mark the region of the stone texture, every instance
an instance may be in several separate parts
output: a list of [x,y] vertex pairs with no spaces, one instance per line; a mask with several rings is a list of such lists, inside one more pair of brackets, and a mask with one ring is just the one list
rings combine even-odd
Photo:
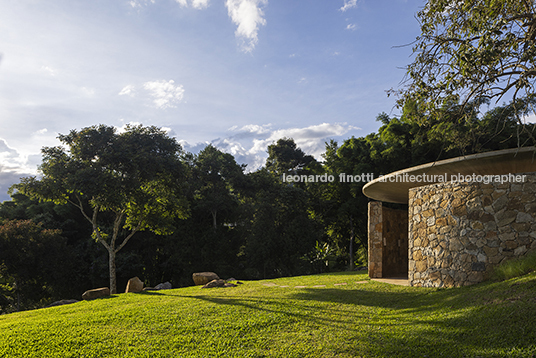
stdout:
[[156,286],[155,285],[155,290],[163,290],[172,289],[172,284],[169,282],[164,282],[166,283],[161,283]]
[[[448,287],[463,286],[480,282],[488,276],[493,267],[508,259],[519,257],[536,248],[536,207],[534,203],[536,190],[536,173],[526,173],[526,183],[467,183],[447,182],[410,189],[408,234],[409,280],[411,286],[436,287]],[[435,216],[434,220],[428,219]]]
[[83,293],[82,298],[84,300],[90,300],[98,298],[105,297],[110,295],[110,291],[108,287],[102,287],[104,288],[100,288],[89,290]]
[[136,293],[140,292],[143,290],[144,286],[143,282],[137,277],[135,277],[128,280],[126,288],[125,293],[130,293],[128,292]]
[[192,277],[195,284],[196,285],[204,285],[208,283],[213,280],[220,279],[218,275],[213,272],[201,272],[199,273],[193,273]]
[[202,286],[202,288],[210,288],[221,287],[225,287],[226,281],[222,279],[215,279]]

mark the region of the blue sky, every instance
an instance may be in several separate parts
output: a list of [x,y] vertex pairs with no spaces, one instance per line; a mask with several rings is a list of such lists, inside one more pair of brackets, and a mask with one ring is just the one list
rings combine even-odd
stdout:
[[420,31],[414,14],[424,5],[424,1],[396,0],[83,0],[5,0],[0,6],[0,200],[7,200],[6,189],[24,175],[35,174],[41,159],[40,148],[58,145],[57,134],[101,123],[121,127],[128,123],[162,126],[181,142],[186,150],[195,152],[209,143],[234,155],[238,162],[247,164],[250,171],[265,163],[267,145],[282,137],[292,137],[304,151],[320,159],[326,141],[333,138],[340,142],[352,136],[363,136],[378,129],[376,117],[381,111],[396,115],[395,99],[387,97],[385,90],[398,87],[404,76],[403,67],[411,62],[411,46],[398,47],[412,42]]

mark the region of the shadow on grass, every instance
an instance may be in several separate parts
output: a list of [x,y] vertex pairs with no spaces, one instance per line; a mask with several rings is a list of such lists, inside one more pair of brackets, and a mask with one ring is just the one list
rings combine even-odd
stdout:
[[164,294],[158,291],[161,291],[159,290],[146,290],[148,291],[144,291],[136,293],[136,294],[147,295],[163,296]]
[[354,288],[306,288],[290,291],[282,297],[243,296],[221,297],[210,295],[197,295],[188,297],[221,305],[233,305],[245,315],[251,315],[258,311],[292,317],[295,323],[303,322],[320,330],[335,330],[352,343],[344,345],[339,353],[405,357],[423,356],[440,357],[536,357],[536,275],[521,282],[491,282],[469,287],[449,289],[431,289],[383,286],[376,284]]

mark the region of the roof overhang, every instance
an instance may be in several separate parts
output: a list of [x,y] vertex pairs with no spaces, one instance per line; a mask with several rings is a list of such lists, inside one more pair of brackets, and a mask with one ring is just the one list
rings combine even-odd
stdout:
[[[448,159],[421,165],[397,171],[371,181],[363,187],[363,193],[369,198],[380,201],[404,204],[408,203],[408,192],[411,188],[443,182],[446,177],[449,182],[453,176],[503,175],[521,173],[536,172],[536,147],[523,147],[475,154]],[[414,179],[428,179],[425,181],[409,180],[412,175]]]

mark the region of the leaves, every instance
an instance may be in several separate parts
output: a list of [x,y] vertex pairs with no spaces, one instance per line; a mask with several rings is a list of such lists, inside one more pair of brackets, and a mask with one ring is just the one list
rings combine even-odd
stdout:
[[421,23],[421,34],[414,47],[415,61],[408,66],[408,79],[407,86],[400,94],[399,106],[403,107],[408,102],[418,102],[424,115],[434,117],[448,101],[460,102],[462,108],[472,101],[483,98],[492,99],[496,102],[504,98],[511,97],[515,99],[535,94],[534,82],[536,78],[536,7],[532,1],[506,0],[451,1],[443,0],[429,0],[424,8],[416,15]]

